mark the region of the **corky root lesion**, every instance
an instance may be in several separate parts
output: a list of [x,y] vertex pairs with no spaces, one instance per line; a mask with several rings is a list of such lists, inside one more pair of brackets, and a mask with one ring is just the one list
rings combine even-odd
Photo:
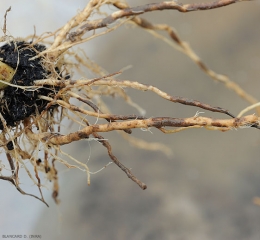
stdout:
[[[175,30],[169,26],[162,24],[153,24],[139,16],[148,12],[162,10],[175,10],[185,13],[192,11],[205,10],[222,7],[238,2],[238,0],[220,0],[210,3],[182,4],[172,1],[130,7],[125,1],[113,0],[90,0],[86,7],[55,33],[48,34],[43,37],[32,36],[34,41],[25,45],[31,50],[45,42],[48,37],[55,36],[53,42],[42,49],[29,59],[28,64],[35,60],[45,69],[46,77],[34,78],[32,83],[26,85],[10,81],[1,82],[8,90],[18,91],[28,97],[33,96],[32,100],[28,105],[32,112],[12,121],[7,119],[9,106],[3,105],[6,91],[2,90],[2,101],[0,116],[2,131],[0,135],[0,143],[8,163],[8,167],[0,161],[0,179],[11,182],[22,194],[32,195],[25,193],[20,187],[19,173],[21,169],[25,170],[32,181],[39,189],[40,197],[34,196],[47,205],[42,194],[43,176],[53,183],[53,198],[58,204],[59,198],[58,171],[56,166],[59,162],[69,168],[77,168],[82,171],[86,172],[89,185],[91,172],[86,164],[76,159],[63,151],[60,146],[81,140],[94,139],[102,144],[107,150],[109,158],[132,180],[139,185],[141,189],[146,189],[146,185],[142,182],[113,154],[111,144],[101,134],[105,132],[116,131],[129,136],[133,129],[149,130],[155,128],[165,134],[175,133],[192,128],[204,128],[210,130],[228,131],[234,129],[251,127],[259,128],[259,117],[255,115],[242,116],[250,109],[259,107],[258,101],[226,76],[214,72],[200,59],[186,42],[182,41]],[[83,57],[69,48],[115,30],[121,25],[127,23],[133,23],[185,54],[208,75],[215,80],[219,81],[249,102],[254,105],[242,111],[237,117],[226,109],[183,97],[172,96],[157,87],[127,80],[119,80],[120,72],[109,74],[85,56]],[[181,118],[168,116],[144,117],[144,110],[127,95],[125,91],[126,87],[140,91],[150,91],[167,101],[174,103],[191,106],[213,112],[217,112],[226,115],[221,119],[208,118],[197,115],[187,118]],[[118,96],[124,99],[126,103],[136,108],[139,114],[120,115],[111,113],[101,96]],[[74,79],[70,73],[77,68],[80,72],[81,68],[86,68],[94,73],[98,77],[90,79]],[[92,20],[91,16],[99,13],[99,8],[104,5],[112,5],[117,9],[111,14],[97,20]],[[140,141],[135,141],[140,147],[152,150],[160,149],[168,154],[168,148],[158,143],[150,144]],[[81,129],[74,131],[63,127],[62,123],[65,118],[78,125]],[[169,38],[160,35],[158,31],[167,31]],[[19,65],[19,60],[13,68],[16,75]],[[62,155],[70,159],[72,163],[62,159]],[[86,33],[92,30],[94,34],[86,37]],[[103,31],[96,33],[95,29],[103,29]],[[8,36],[5,35],[4,40],[9,40]],[[11,44],[18,45],[14,40]],[[41,103],[37,108],[36,102]],[[31,164],[25,164],[26,160]],[[95,124],[91,123],[94,118]],[[18,48],[17,53],[21,54]],[[41,150],[43,154],[39,154]]]

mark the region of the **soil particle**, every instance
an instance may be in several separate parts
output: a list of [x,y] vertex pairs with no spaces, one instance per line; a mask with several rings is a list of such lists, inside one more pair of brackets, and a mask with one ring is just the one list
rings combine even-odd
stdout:
[[[33,60],[30,59],[35,56],[40,52],[47,48],[43,45],[37,44],[33,46],[23,41],[13,43],[15,42],[8,43],[0,47],[0,57],[2,61],[14,69],[16,69],[15,75],[14,75],[12,80],[12,84],[23,86],[31,86],[34,84],[34,80],[45,79],[50,74],[46,71],[41,63],[42,58],[37,58]],[[33,91],[31,90],[26,90],[9,86],[3,90],[4,94],[1,100],[0,107],[1,105],[0,111],[2,115],[6,122],[7,126],[15,126],[17,122],[22,120],[31,115],[35,115],[37,111],[40,112],[44,109],[48,102],[44,100],[39,99],[37,95],[43,95],[47,96],[53,92],[53,89],[41,88]],[[3,129],[3,124],[0,120],[0,129]]]

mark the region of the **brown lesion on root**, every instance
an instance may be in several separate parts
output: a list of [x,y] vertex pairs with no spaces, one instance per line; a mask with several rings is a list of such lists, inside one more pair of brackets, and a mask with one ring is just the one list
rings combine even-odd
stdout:
[[142,189],[145,190],[147,187],[147,185],[139,180],[131,171],[130,169],[124,166],[112,152],[112,150],[111,146],[107,140],[106,140],[100,135],[96,132],[92,133],[92,135],[99,140],[99,142],[107,149],[108,153],[108,154],[110,158],[125,174],[134,182]]

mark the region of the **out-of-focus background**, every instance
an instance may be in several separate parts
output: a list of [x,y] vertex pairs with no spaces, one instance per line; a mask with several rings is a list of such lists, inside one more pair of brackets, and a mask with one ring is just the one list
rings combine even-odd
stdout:
[[[113,164],[91,178],[91,185],[87,186],[86,175],[76,169],[59,173],[61,205],[55,205],[51,197],[51,190],[44,190],[46,201],[50,204],[49,208],[35,199],[19,194],[9,182],[0,181],[0,236],[11,234],[39,234],[44,239],[187,239],[195,240],[220,239],[238,240],[243,239],[260,240],[260,206],[253,205],[253,198],[260,195],[260,159],[259,155],[260,139],[259,130],[251,129],[233,130],[225,133],[200,129],[187,130],[173,135],[165,135],[153,128],[152,133],[148,131],[135,130],[133,135],[151,142],[161,142],[172,149],[174,155],[169,157],[159,152],[152,152],[134,148],[116,133],[103,134],[112,144],[114,154],[127,166],[131,168],[134,174],[149,186],[144,192],[126,177],[124,173]],[[129,65],[133,66],[119,77],[154,85],[171,94],[199,100],[212,105],[229,109],[233,114],[237,114],[249,104],[241,99],[233,92],[208,77],[188,58],[137,27],[123,26],[114,32],[81,46],[88,56],[111,73],[115,72]],[[240,3],[214,10],[194,12],[185,14],[174,11],[153,12],[142,16],[154,23],[167,23],[176,29],[183,40],[188,41],[195,51],[211,69],[219,73],[227,75],[259,100],[260,52],[259,1]],[[56,30],[83,8],[87,1],[52,0],[32,1],[1,1],[0,8],[1,24],[3,24],[5,10],[11,5],[13,10],[8,14],[7,27],[10,34],[16,37],[25,37],[33,33],[35,25],[37,34]],[[128,90],[129,95],[146,110],[146,116],[191,117],[200,109],[166,102],[151,93]],[[89,159],[89,167],[93,172],[109,162],[105,149],[96,142],[86,142],[82,141],[65,147],[67,152],[84,162]],[[125,103],[119,99],[107,99],[112,112],[125,114]],[[223,115],[204,111],[203,116],[226,117]],[[129,3],[133,6],[156,1],[133,1]],[[24,183],[26,188],[36,193],[35,186]],[[86,72],[86,77],[93,77],[90,73]],[[134,108],[131,113],[138,113]]]

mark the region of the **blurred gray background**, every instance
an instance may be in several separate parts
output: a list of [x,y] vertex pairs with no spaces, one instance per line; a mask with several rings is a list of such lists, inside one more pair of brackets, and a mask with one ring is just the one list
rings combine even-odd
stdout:
[[[260,218],[260,207],[253,204],[253,198],[260,195],[260,166],[259,149],[260,143],[259,130],[251,129],[233,130],[225,133],[200,129],[194,129],[171,135],[165,135],[153,128],[152,133],[135,130],[133,135],[147,141],[163,143],[172,149],[174,156],[168,157],[160,152],[151,152],[134,148],[116,133],[102,134],[109,139],[115,155],[139,178],[149,186],[144,192],[126,177],[124,173],[113,164],[91,178],[91,185],[87,186],[86,175],[78,170],[62,171],[59,176],[61,186],[60,193],[61,205],[55,205],[51,197],[51,190],[44,190],[45,199],[50,205],[50,209],[33,198],[21,195],[7,182],[0,182],[0,238],[5,234],[41,234],[42,239],[188,239],[194,240],[219,239],[238,240],[242,239],[259,240],[260,236],[259,222]],[[212,105],[229,109],[235,115],[249,104],[234,93],[208,77],[188,58],[137,27],[123,26],[114,32],[81,46],[88,56],[111,73],[115,72],[129,65],[134,66],[122,74],[119,79],[127,79],[154,85],[171,94],[199,100]],[[260,37],[260,1],[240,3],[216,10],[195,12],[185,14],[174,11],[168,11],[149,13],[144,16],[154,23],[167,23],[176,29],[183,40],[187,41],[210,68],[219,73],[227,75],[255,97],[259,99],[260,53],[259,41]],[[1,1],[0,6],[2,24],[5,11],[11,4],[12,10],[8,15],[7,29],[14,37],[24,37],[32,34],[34,24],[38,34],[57,29],[84,7],[87,1],[80,0],[32,1],[25,0],[21,2],[15,1]],[[189,117],[195,115],[197,108],[165,102],[153,93],[128,90],[129,95],[146,110],[146,116],[158,116]],[[89,166],[93,172],[109,162],[105,149],[96,142],[89,142],[82,141],[65,148],[69,153],[84,162],[90,157]],[[119,99],[107,99],[110,109],[115,113],[126,113],[125,103]],[[159,1],[130,1],[132,6]],[[204,111],[203,116],[216,117],[226,116]],[[35,186],[24,183],[26,189],[36,193]],[[128,113],[137,113],[136,109],[128,108]],[[86,77],[94,77],[87,72]]]

